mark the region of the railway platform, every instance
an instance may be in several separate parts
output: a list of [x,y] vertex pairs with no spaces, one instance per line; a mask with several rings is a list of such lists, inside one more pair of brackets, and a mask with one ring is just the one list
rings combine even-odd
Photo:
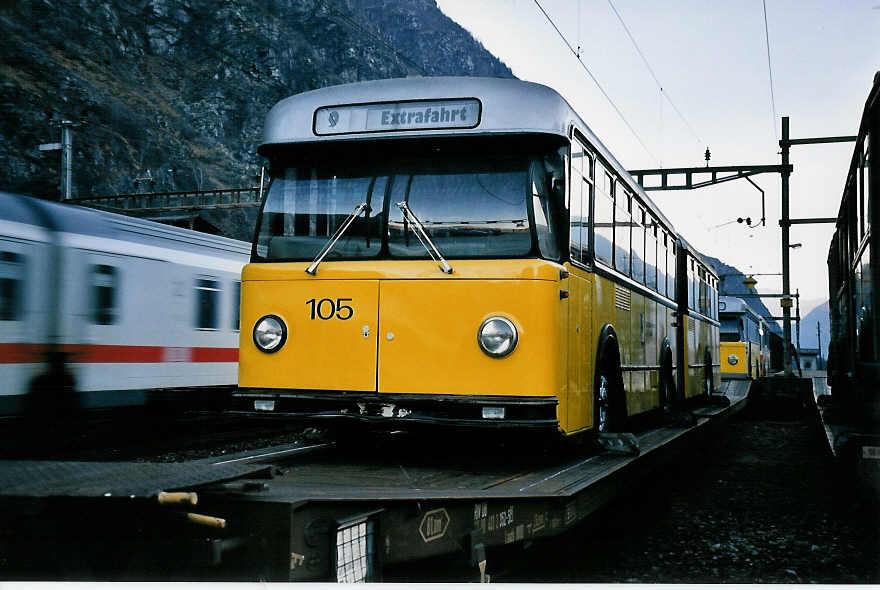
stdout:
[[500,546],[512,547],[569,530],[625,491],[638,486],[669,461],[681,461],[746,404],[749,382],[729,381],[710,403],[691,409],[692,417],[621,438],[628,444],[606,444],[606,450],[570,449],[566,452],[525,456],[492,452],[473,445],[466,454],[442,438],[418,445],[389,442],[346,448],[318,444],[291,451],[269,451],[258,457],[238,457],[173,464],[93,464],[0,462],[4,507],[0,514],[0,564],[8,579],[352,581],[380,580],[383,567],[433,557],[448,556],[469,559],[484,581],[490,576],[491,551]]

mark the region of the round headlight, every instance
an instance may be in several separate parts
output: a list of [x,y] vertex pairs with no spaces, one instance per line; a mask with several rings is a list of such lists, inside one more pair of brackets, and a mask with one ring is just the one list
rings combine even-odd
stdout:
[[730,354],[727,359],[729,364],[733,366],[738,364],[738,359],[734,354]]
[[484,321],[481,325],[478,331],[478,343],[482,351],[489,356],[498,358],[506,356],[514,350],[517,344],[518,338],[517,330],[511,321],[503,317],[491,317]]
[[287,328],[283,321],[280,317],[273,315],[267,315],[258,320],[253,329],[253,340],[258,349],[264,352],[269,353],[278,351],[285,343],[287,336]]

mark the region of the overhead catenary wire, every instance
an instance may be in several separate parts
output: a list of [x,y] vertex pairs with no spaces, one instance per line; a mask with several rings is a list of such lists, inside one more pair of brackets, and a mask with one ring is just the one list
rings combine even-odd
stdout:
[[692,126],[679,109],[666,91],[664,86],[660,81],[635,39],[633,35],[611,0],[608,0],[609,5],[621,24],[623,28],[649,72],[660,90],[661,94],[670,105],[678,116],[698,142],[702,144],[703,142]]
[[769,83],[772,115],[773,119],[772,124],[777,143],[779,142],[779,137],[776,122],[778,118],[775,103],[774,88],[772,66],[770,47],[768,21],[767,17],[766,0],[762,0],[763,13],[767,59],[769,78]]
[[584,70],[600,91],[641,146],[650,157],[659,164],[659,159],[654,155],[617,106],[578,54],[578,52],[569,42],[553,20],[540,4],[539,0],[534,0],[535,3],[562,40],[571,52],[578,60]]

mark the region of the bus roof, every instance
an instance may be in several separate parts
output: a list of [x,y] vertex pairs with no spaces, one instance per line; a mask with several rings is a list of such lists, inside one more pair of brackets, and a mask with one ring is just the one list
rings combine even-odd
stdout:
[[[274,146],[304,143],[318,143],[360,140],[444,136],[471,136],[493,134],[547,134],[569,139],[572,125],[576,126],[600,156],[628,185],[672,234],[677,235],[672,224],[561,95],[545,85],[507,78],[455,77],[411,77],[351,83],[323,88],[291,96],[278,102],[266,116],[263,142],[257,150],[262,155],[268,155]],[[464,120],[428,122],[423,119],[439,119],[440,109],[466,107],[471,108]],[[402,110],[413,113],[420,121],[401,123],[396,113]],[[383,117],[388,121],[387,125],[380,124]]]
[[719,276],[713,266],[704,259],[703,255],[690,245],[684,237],[679,234],[678,237],[682,246],[689,254],[692,257],[705,267],[711,275],[719,280]]
[[764,319],[759,315],[741,298],[729,296],[719,296],[719,314],[746,314],[752,316],[760,321]]

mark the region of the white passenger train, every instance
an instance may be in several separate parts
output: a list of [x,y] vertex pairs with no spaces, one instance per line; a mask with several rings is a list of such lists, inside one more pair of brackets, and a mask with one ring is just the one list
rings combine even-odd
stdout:
[[236,384],[238,353],[240,274],[252,247],[247,243],[111,213],[0,192],[0,415],[74,407],[86,408],[143,404],[157,396],[196,394],[217,386]]

